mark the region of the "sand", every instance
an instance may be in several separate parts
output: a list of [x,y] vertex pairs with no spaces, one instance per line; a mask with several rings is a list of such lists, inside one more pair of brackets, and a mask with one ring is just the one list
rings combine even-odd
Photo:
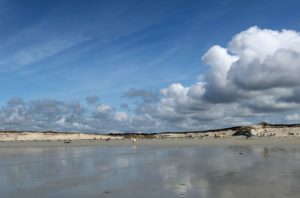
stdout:
[[90,140],[94,140],[109,139],[107,138],[114,139],[120,139],[123,137],[121,136],[111,136],[103,134],[94,134],[82,133],[78,133],[64,132],[66,133],[60,132],[0,132],[0,141],[31,141],[35,140],[39,141],[54,140],[84,140],[88,139]]
[[62,140],[50,140],[52,141],[44,140],[37,140],[33,141],[29,140],[23,141],[4,141],[0,142],[0,147],[72,147],[79,146],[83,147],[90,146],[228,146],[243,145],[247,146],[258,145],[262,146],[264,145],[268,146],[272,145],[276,146],[287,145],[300,145],[300,137],[255,137],[247,139],[243,137],[217,138],[207,137],[205,138],[177,138],[155,139],[138,139],[136,143],[134,143],[129,139],[112,139],[108,141],[104,140],[73,140],[69,143],[66,143]]
[[[128,141],[112,141],[108,142],[76,141],[67,146],[60,142],[22,142],[4,143],[10,145],[17,145],[24,144],[25,147],[0,147],[0,197],[23,198],[40,197],[38,198],[67,197],[79,198],[83,197],[102,198],[151,198],[162,197],[166,198],[183,197],[192,198],[196,197],[207,198],[251,198],[255,197],[272,198],[280,198],[285,197],[298,198],[300,193],[299,185],[300,181],[300,153],[299,140],[291,139],[278,139],[267,138],[257,140],[235,139],[221,140],[217,139],[195,140],[180,139],[146,140],[140,141],[134,146]],[[49,148],[46,144],[53,145]]]
[[[238,129],[234,128],[196,133],[162,133],[148,136],[135,134],[123,135],[106,135],[94,134],[39,132],[0,132],[0,197],[21,198],[37,197],[41,198],[64,197],[71,197],[78,198],[82,197],[125,198],[152,198],[159,197],[172,198],[177,197],[228,198],[250,198],[254,197],[275,198],[287,197],[292,198],[298,198],[300,193],[299,187],[300,179],[300,126],[259,126],[250,128],[253,137],[247,139],[243,136],[232,136]],[[132,142],[131,137],[135,137],[138,142]],[[218,138],[214,138],[217,133]]]
[[[10,132],[0,131],[0,142],[33,141],[43,142],[48,145],[61,144],[59,143],[53,143],[53,141],[74,141],[79,143],[73,143],[73,145],[78,144],[102,144],[104,140],[121,140],[113,142],[110,141],[103,144],[105,144],[126,145],[131,142],[127,139],[135,138],[139,140],[137,144],[196,144],[194,145],[203,144],[240,144],[240,141],[243,141],[243,138],[237,138],[233,137],[237,132],[246,131],[252,134],[255,143],[263,142],[267,143],[270,141],[275,144],[278,141],[291,141],[289,142],[297,141],[296,139],[300,138],[300,125],[295,124],[293,125],[259,125],[235,127],[205,131],[183,132],[176,132],[149,134],[145,133],[117,134],[95,134],[83,133],[61,132]],[[271,138],[287,138],[286,140],[278,139],[265,139],[266,137]],[[86,140],[95,140],[98,142],[90,142]],[[216,136],[222,140],[214,140]],[[26,145],[28,143],[19,143],[22,145]],[[172,141],[164,141],[164,139],[170,140]],[[37,145],[41,143],[31,143]],[[249,144],[249,141],[244,143]],[[185,141],[187,138],[189,141]],[[261,138],[263,139],[256,139]],[[50,142],[52,143],[45,143]]]

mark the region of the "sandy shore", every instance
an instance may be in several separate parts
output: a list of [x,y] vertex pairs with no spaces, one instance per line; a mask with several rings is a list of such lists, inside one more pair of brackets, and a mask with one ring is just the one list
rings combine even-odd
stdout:
[[213,138],[207,137],[209,138],[197,139],[176,138],[158,139],[139,139],[135,144],[130,140],[126,139],[122,140],[111,140],[107,141],[103,140],[74,140],[69,143],[64,143],[64,141],[59,141],[55,140],[49,141],[29,141],[31,140],[23,141],[14,141],[10,142],[4,141],[0,142],[0,147],[64,147],[87,146],[148,146],[146,145],[153,146],[208,146],[233,146],[237,145],[246,146],[257,145],[261,146],[266,145],[273,145],[277,146],[284,145],[289,145],[300,146],[300,137],[255,137],[247,139],[243,137],[234,137],[219,139]]
[[57,141],[44,142],[40,141],[12,142],[0,142],[0,171],[1,175],[0,186],[1,197],[18,198],[28,198],[37,197],[41,198],[62,197],[80,198],[85,197],[118,198],[153,198],[160,197],[169,198],[184,197],[189,198],[200,197],[207,198],[211,197],[218,198],[251,198],[255,197],[274,198],[288,197],[293,198],[298,198],[300,193],[299,184],[300,142],[299,138],[283,138],[263,137],[250,139],[236,138],[216,139],[212,138],[194,139],[175,139],[139,140],[135,146],[128,140],[97,141],[80,140],[67,144]]
[[[300,127],[277,126],[267,127],[241,127],[202,132],[167,133],[151,134],[115,134],[111,135],[70,133],[40,132],[0,132],[0,170],[1,176],[0,185],[1,197],[21,198],[41,197],[45,198],[56,197],[72,197],[77,198],[84,197],[123,198],[186,197],[195,197],[250,198],[257,197],[276,198],[289,197],[294,198],[299,197],[300,190],[298,185],[300,181],[299,171],[300,157]],[[237,136],[233,134],[243,129],[252,134],[247,140],[246,136]],[[134,137],[137,141],[133,142]]]
[[[65,146],[109,146],[148,145],[171,146],[173,145],[180,146],[223,145],[300,145],[300,125],[296,124],[291,125],[266,125],[242,126],[220,129],[204,131],[184,132],[170,132],[147,134],[149,133],[136,133],[104,134],[75,133],[69,132],[36,132],[0,131],[0,147],[22,147]],[[137,139],[137,142],[133,143],[133,139]],[[251,138],[245,139],[250,134]],[[235,135],[239,133],[239,137]]]

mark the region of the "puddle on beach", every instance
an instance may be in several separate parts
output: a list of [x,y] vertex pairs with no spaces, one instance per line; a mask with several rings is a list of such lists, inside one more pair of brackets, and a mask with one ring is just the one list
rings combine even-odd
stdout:
[[299,197],[300,191],[299,187],[300,179],[300,147],[291,147],[287,146],[279,147],[241,146],[216,147],[210,146],[204,147],[159,147],[155,146],[119,147],[101,147],[13,148],[0,148],[0,197],[21,197],[25,198],[34,197],[88,197],[127,198],[174,197],[225,198],[270,197],[274,198],[291,197]]

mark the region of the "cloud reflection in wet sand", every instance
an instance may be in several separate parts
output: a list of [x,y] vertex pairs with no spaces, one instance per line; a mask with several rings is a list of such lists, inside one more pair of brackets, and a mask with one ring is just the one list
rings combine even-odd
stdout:
[[200,197],[204,198],[215,197],[230,198],[247,197],[296,197],[300,192],[298,185],[300,181],[300,148],[287,146],[283,147],[243,146],[219,147],[163,147],[140,146],[136,147],[90,147],[48,148],[2,148],[0,152],[0,195],[7,197],[61,197],[65,196],[78,197],[129,197]]

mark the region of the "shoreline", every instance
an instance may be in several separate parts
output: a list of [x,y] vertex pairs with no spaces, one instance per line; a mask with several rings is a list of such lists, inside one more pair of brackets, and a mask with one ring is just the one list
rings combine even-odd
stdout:
[[31,141],[33,140],[19,141],[21,140],[13,141],[0,141],[0,148],[5,148],[28,147],[77,147],[110,146],[163,146],[161,147],[168,146],[200,146],[198,147],[205,146],[274,146],[300,146],[300,137],[255,137],[247,139],[243,137],[217,138],[213,138],[209,137],[207,138],[198,139],[194,138],[193,139],[181,138],[177,138],[155,139],[139,139],[134,144],[130,139],[116,140],[111,140],[107,141],[103,140],[73,140],[69,143],[64,143],[64,141],[58,140],[39,140]]
[[75,133],[47,131],[43,132],[17,131],[0,131],[0,147],[59,147],[82,146],[147,146],[207,146],[256,145],[300,145],[300,124],[284,125],[274,125],[263,123],[259,125],[249,126],[239,126],[214,130],[187,132],[175,132],[149,133],[129,133],[107,134]]

